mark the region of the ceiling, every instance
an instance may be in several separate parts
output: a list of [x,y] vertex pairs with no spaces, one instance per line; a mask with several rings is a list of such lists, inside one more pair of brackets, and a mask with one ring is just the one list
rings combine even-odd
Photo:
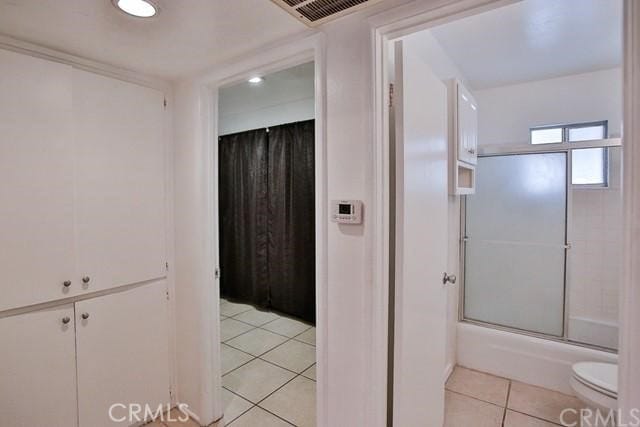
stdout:
[[159,16],[147,20],[137,19],[126,15],[115,8],[109,0],[0,0],[0,33],[57,50],[166,79],[174,79],[194,73],[282,38],[307,31],[306,27],[280,8],[267,0],[157,0],[161,10]]
[[618,0],[525,0],[514,4],[448,23],[430,30],[473,89],[481,89],[592,71],[620,66],[622,61],[622,2]]

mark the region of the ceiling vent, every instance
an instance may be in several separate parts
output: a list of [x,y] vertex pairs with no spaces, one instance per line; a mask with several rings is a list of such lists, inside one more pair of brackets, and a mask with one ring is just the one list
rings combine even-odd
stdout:
[[308,26],[314,27],[335,19],[339,17],[379,2],[383,0],[271,0],[275,3],[287,11]]

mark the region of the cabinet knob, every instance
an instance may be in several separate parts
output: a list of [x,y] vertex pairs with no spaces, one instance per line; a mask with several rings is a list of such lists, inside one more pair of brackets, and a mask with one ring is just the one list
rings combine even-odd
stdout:
[[471,154],[475,154],[476,152],[476,150],[472,148],[473,149],[469,149],[468,152]]
[[64,325],[69,324],[71,320],[70,317],[66,316],[62,318],[62,322]]
[[83,320],[87,320],[90,317],[88,313],[84,312],[86,313],[82,313],[81,316],[81,317]]
[[85,276],[82,278],[82,282],[85,284],[89,283],[91,279],[90,278],[89,276]]
[[72,282],[69,280],[67,280],[63,282],[63,286],[68,288],[69,287],[71,286]]
[[455,275],[452,274],[450,275],[445,272],[443,276],[442,283],[445,284],[449,283],[451,284],[455,284],[457,279]]

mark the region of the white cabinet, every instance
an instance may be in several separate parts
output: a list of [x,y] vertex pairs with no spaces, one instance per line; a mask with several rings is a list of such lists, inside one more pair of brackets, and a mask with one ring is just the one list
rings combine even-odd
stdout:
[[76,173],[77,257],[79,278],[89,278],[88,283],[83,283],[84,290],[93,291],[159,278],[165,276],[165,154],[163,134],[164,95],[159,91],[79,70],[73,70],[73,105],[76,160]]
[[0,424],[4,426],[19,427],[47,426],[54,427],[77,427],[75,341],[73,303],[53,308],[8,317],[0,318],[0,335],[2,342],[0,353]]
[[[169,363],[166,286],[162,283],[147,285],[127,291],[76,303],[76,317],[79,403],[79,414],[80,426],[101,427],[128,424],[112,422],[109,417],[109,408],[115,403],[149,405],[154,412],[161,405],[169,405]],[[114,417],[120,418],[126,414],[126,410],[120,407],[113,410]]]
[[478,109],[477,104],[469,91],[459,82],[457,82],[457,134],[458,160],[464,162],[475,165],[477,162],[478,122]]
[[65,281],[75,281],[73,189],[74,169],[72,130],[72,69],[68,66],[0,49],[0,155],[0,270],[2,274],[0,281],[0,311],[70,296],[76,288],[63,286]]
[[450,193],[454,195],[471,194],[475,193],[475,166],[477,162],[478,140],[478,105],[469,90],[465,88],[463,84],[457,80],[451,80],[448,87],[449,119],[449,181]]
[[0,355],[0,424],[15,427],[47,426],[56,427],[92,427],[132,425],[136,422],[115,422],[109,419],[109,408],[114,404],[120,403],[128,406],[115,408],[111,413],[118,419],[126,415],[130,403],[143,405],[148,404],[154,413],[162,404],[165,409],[170,402],[169,383],[168,319],[167,315],[166,282],[160,281],[121,292],[65,305],[0,319],[0,335],[3,345]]

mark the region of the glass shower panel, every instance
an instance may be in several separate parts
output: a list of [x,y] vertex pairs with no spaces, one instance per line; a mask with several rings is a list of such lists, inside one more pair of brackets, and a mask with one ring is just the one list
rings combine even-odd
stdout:
[[567,203],[567,153],[540,153],[484,157],[478,159],[476,193],[466,197],[466,221],[464,314],[467,319],[561,337],[564,331],[565,255]]

